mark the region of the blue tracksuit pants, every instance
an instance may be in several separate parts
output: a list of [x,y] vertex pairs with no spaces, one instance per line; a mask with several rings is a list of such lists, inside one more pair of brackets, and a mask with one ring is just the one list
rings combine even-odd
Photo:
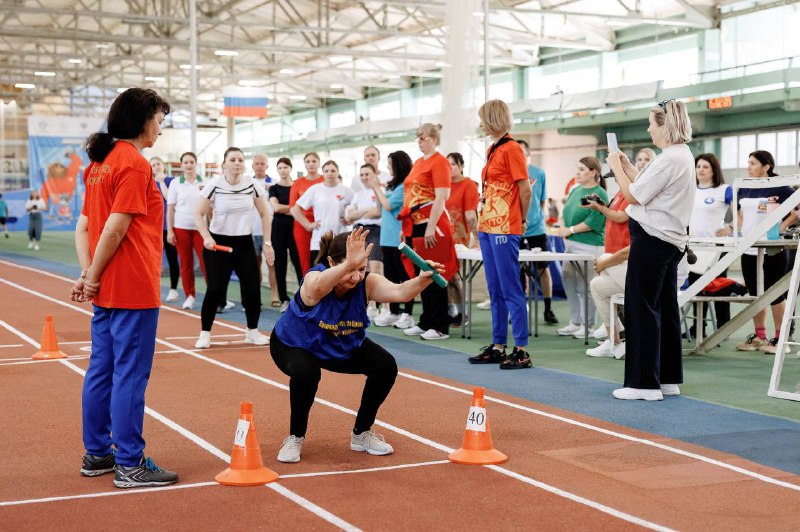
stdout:
[[508,318],[510,313],[515,345],[523,347],[528,345],[528,328],[526,300],[520,279],[519,254],[520,235],[502,235],[479,232],[478,237],[483,258],[483,263],[489,295],[491,300],[492,328],[492,341],[496,344],[506,344],[508,333]]
[[138,465],[143,457],[145,442],[142,435],[145,401],[145,392],[152,366],[159,309],[112,309],[95,306],[91,325],[92,351],[84,382],[83,395],[83,440],[87,453],[101,457],[111,452],[112,444],[117,448],[116,463],[128,467]]

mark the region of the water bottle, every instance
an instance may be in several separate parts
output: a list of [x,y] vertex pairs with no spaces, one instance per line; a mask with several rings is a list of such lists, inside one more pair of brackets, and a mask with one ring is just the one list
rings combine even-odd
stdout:
[[[780,227],[779,229],[780,222],[778,222],[768,230],[766,236],[767,240],[780,240]],[[766,210],[767,215],[771,214],[779,205],[775,200],[771,199],[767,201]]]

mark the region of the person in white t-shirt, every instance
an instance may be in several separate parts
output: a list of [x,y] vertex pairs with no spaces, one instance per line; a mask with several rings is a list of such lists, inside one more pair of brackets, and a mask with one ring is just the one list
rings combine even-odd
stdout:
[[370,164],[375,170],[379,179],[381,186],[385,187],[388,182],[391,181],[392,177],[388,172],[381,170],[379,165],[380,159],[380,154],[379,150],[376,146],[372,145],[365,148],[363,156],[365,164]]
[[[272,178],[267,174],[268,162],[268,157],[264,154],[255,154],[252,160],[252,168],[254,172],[253,178],[263,186],[265,190],[269,190],[273,183]],[[263,251],[265,238],[262,232],[261,221],[259,213],[255,209],[253,212],[253,240],[259,262],[259,275],[261,276],[261,267],[264,255]],[[269,277],[269,284],[271,292],[272,301],[271,306],[274,308],[280,308],[281,304],[278,294],[275,269],[274,265],[268,267]],[[271,203],[267,202],[268,208],[272,209]],[[267,241],[271,242],[271,238],[266,238]]]
[[[695,164],[697,187],[689,230],[690,237],[717,237],[728,236],[729,232],[725,224],[725,219],[730,210],[732,199],[732,187],[725,183],[720,163],[716,156],[710,152],[698,155],[695,159]],[[714,302],[717,329],[730,320],[730,303],[724,302]],[[688,276],[690,284],[694,283],[705,271],[691,271]],[[720,254],[714,253],[714,258],[703,261],[698,261],[709,265],[717,259]],[[704,305],[703,327],[705,331],[705,313],[708,307]],[[718,277],[727,277],[727,270],[724,270]],[[696,322],[691,329],[692,333],[696,334]]]
[[[323,182],[312,186],[300,197],[290,211],[295,219],[299,223],[308,231],[312,232],[310,248],[312,262],[316,262],[321,236],[330,230],[334,235],[346,231],[347,224],[344,218],[345,208],[352,202],[353,194],[352,189],[342,184],[338,166],[336,162],[329,160],[323,166]],[[302,209],[313,209],[314,215],[314,222],[309,222]]]
[[[383,275],[383,265],[380,245],[381,215],[381,209],[375,192],[372,187],[374,181],[378,179],[376,168],[369,162],[360,167],[359,178],[363,186],[361,190],[354,193],[352,202],[345,210],[345,220],[347,224],[353,225],[354,229],[359,227],[369,231],[366,238],[368,244],[373,244],[368,263],[368,268],[371,273],[377,273]],[[379,315],[375,301],[370,301],[367,310],[368,316],[373,320]]]
[[[258,261],[252,239],[252,210],[257,209],[261,217],[263,234],[271,234],[272,215],[268,207],[264,188],[252,178],[244,176],[244,154],[239,148],[231,147],[225,151],[222,165],[223,175],[211,179],[203,189],[195,213],[195,223],[203,238],[204,250],[203,254],[207,272],[208,286],[201,310],[201,334],[194,347],[199,348],[211,347],[211,330],[220,300],[232,272],[236,272],[240,282],[241,300],[245,311],[247,326],[244,342],[256,345],[268,345],[269,339],[257,330],[261,309],[261,298],[258,269]],[[265,242],[265,253],[268,265],[274,262],[272,247]],[[206,226],[206,214],[211,211],[211,223]],[[219,250],[217,246],[227,246],[231,251]]]
[[626,353],[624,387],[614,390],[613,395],[616,399],[635,400],[662,400],[664,395],[680,395],[678,384],[683,383],[680,316],[677,300],[678,267],[688,244],[688,228],[696,190],[694,159],[686,143],[691,140],[692,130],[686,107],[682,102],[670,100],[661,102],[650,109],[648,131],[655,145],[663,151],[640,174],[623,152],[609,153],[608,161],[622,193],[629,203],[627,209],[631,242],[625,288],[625,304]]

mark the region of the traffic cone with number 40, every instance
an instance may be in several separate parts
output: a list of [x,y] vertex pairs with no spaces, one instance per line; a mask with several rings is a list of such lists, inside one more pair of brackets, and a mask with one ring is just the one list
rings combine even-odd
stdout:
[[455,463],[473,465],[485,465],[505,463],[508,459],[506,455],[494,449],[486,413],[483,387],[475,387],[472,402],[467,419],[466,428],[461,449],[449,455],[448,459]]

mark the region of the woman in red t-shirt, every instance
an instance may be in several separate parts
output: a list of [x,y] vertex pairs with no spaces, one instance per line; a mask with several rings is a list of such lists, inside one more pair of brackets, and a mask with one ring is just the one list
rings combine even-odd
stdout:
[[[441,125],[425,123],[417,129],[417,141],[422,157],[415,162],[404,183],[404,197],[403,208],[398,218],[403,220],[403,233],[408,244],[424,257],[445,264],[445,277],[449,281],[458,269],[452,237],[452,230],[445,208],[451,185],[450,166],[446,158],[437,151],[440,139]],[[418,325],[404,330],[404,334],[428,340],[448,339],[450,320],[447,309],[447,289],[431,283],[421,294],[422,312]]]
[[[290,190],[289,205],[290,210],[297,201],[312,185],[321,183],[323,178],[319,173],[320,157],[316,152],[310,152],[305,155],[303,160],[306,168],[307,175],[294,181]],[[299,257],[303,274],[304,274],[310,269],[312,260],[311,253],[311,246],[312,232],[307,230],[300,222],[295,221],[293,229],[293,234]],[[303,210],[303,213],[309,223],[314,223],[314,216],[313,209]]]
[[140,151],[153,146],[161,132],[161,124],[170,110],[169,104],[151,89],[131,88],[117,96],[107,116],[107,132],[96,132],[85,141],[90,163],[84,174],[86,192],[84,206],[76,227],[75,242],[82,273],[71,289],[72,301],[94,303],[91,325],[92,351],[84,382],[82,403],[84,455],[80,473],[86,477],[115,472],[114,484],[120,488],[167,486],[178,481],[178,474],[157,467],[152,460],[144,457],[145,440],[142,435],[146,389],[152,367],[161,294],[160,280],[163,245],[163,198],[157,187],[151,167]]

